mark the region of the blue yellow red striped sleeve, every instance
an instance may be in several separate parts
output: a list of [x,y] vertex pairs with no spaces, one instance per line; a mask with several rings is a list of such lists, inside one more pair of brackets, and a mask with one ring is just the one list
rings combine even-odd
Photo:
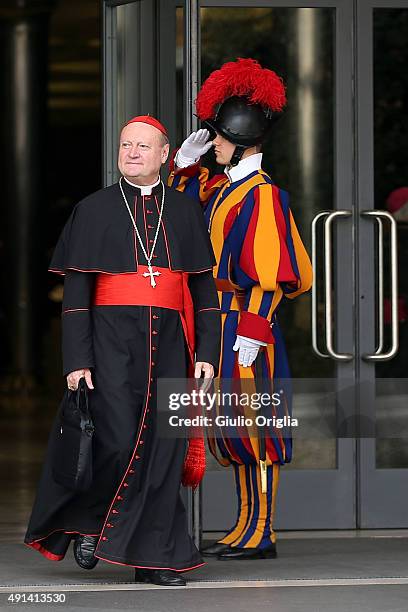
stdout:
[[205,206],[220,187],[225,183],[227,179],[226,175],[216,175],[210,179],[209,176],[209,170],[198,163],[185,168],[178,168],[174,163],[175,151],[169,165],[168,185],[180,191],[184,192],[195,199],[199,201]]
[[232,265],[234,280],[244,291],[244,299],[240,299],[242,310],[237,332],[238,334],[267,342],[273,342],[270,321],[277,295],[283,293],[289,297],[294,297],[310,288],[312,280],[310,260],[301,241],[289,206],[287,193],[270,183],[266,183],[258,186],[249,193],[242,205],[236,230],[230,238],[232,246]]
[[295,281],[288,281],[283,270],[283,274],[278,279],[285,296],[292,299],[297,296],[307,291],[311,288],[313,280],[312,266],[307,252],[301,239],[291,210],[289,206],[289,196],[287,192],[283,190],[278,190],[278,197],[283,218],[282,222],[283,234],[287,251],[287,260],[288,264],[292,269],[295,275]]

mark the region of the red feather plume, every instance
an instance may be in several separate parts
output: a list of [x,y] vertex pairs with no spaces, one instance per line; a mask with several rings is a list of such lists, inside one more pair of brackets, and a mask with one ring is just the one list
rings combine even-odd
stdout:
[[249,58],[239,58],[234,62],[227,62],[220,69],[213,71],[203,84],[196,99],[196,108],[198,117],[203,121],[214,117],[216,113],[216,107],[229,97],[236,96],[246,96],[250,103],[258,104],[275,112],[281,112],[286,104],[285,87],[281,78],[274,71],[262,68],[256,60]]

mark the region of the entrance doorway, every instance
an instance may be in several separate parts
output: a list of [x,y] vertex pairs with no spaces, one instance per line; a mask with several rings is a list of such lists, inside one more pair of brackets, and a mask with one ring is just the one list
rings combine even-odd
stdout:
[[[215,68],[238,57],[253,57],[285,78],[289,107],[264,149],[264,168],[278,185],[288,190],[297,223],[315,262],[315,293],[283,305],[280,316],[294,379],[294,416],[310,424],[310,435],[294,438],[294,461],[282,470],[276,517],[276,529],[402,528],[408,526],[408,497],[405,486],[408,475],[407,417],[408,393],[408,291],[405,268],[408,257],[408,212],[401,191],[389,198],[392,192],[407,185],[408,126],[404,113],[408,91],[407,62],[408,0],[257,0],[256,4],[239,0],[203,0],[199,3],[174,0],[137,0],[104,2],[104,173],[106,185],[117,180],[115,159],[119,130],[126,118],[135,114],[157,114],[169,129],[172,145],[180,144],[188,124],[194,124],[192,101],[186,75],[203,79]],[[230,528],[236,514],[233,475],[210,459],[202,491],[203,530],[222,531]]]

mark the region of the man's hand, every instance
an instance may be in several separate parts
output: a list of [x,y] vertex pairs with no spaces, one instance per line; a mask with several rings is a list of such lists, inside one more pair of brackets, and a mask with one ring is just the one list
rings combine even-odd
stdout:
[[204,362],[196,362],[195,367],[194,378],[200,379],[203,371],[204,373],[204,378],[203,383],[199,389],[206,392],[210,386],[213,378],[214,378],[214,367],[210,363]]
[[243,336],[237,335],[235,345],[234,343],[233,350],[235,351],[239,351],[238,358],[238,363],[244,367],[248,367],[252,365],[258,354],[260,346],[266,346],[266,343],[258,340],[248,338]]
[[190,166],[197,162],[199,158],[207,152],[212,146],[212,141],[208,141],[210,135],[208,129],[200,129],[196,132],[192,132],[183,143],[177,153],[175,160],[176,165],[181,168]]
[[79,380],[84,377],[87,385],[89,389],[94,389],[92,381],[91,373],[90,369],[86,368],[85,369],[74,371],[70,373],[67,377],[67,384],[69,389],[74,391],[78,389]]

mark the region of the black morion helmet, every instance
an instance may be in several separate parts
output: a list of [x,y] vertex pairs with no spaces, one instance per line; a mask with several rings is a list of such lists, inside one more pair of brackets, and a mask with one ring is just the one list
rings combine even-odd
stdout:
[[203,84],[197,96],[196,103],[197,115],[207,126],[219,133],[225,138],[237,146],[230,163],[235,166],[240,160],[245,149],[263,142],[268,133],[270,127],[281,114],[286,102],[285,88],[282,80],[274,71],[262,68],[256,60],[249,58],[239,58],[234,62],[227,62],[219,69],[212,72]]
[[237,165],[240,160],[245,149],[262,143],[265,139],[272,125],[281,115],[281,113],[274,112],[269,109],[264,109],[260,104],[252,104],[244,97],[238,96],[234,96],[224,101],[219,107],[215,117],[203,122],[210,130],[218,133],[233,144],[237,145],[230,163],[232,166]]

